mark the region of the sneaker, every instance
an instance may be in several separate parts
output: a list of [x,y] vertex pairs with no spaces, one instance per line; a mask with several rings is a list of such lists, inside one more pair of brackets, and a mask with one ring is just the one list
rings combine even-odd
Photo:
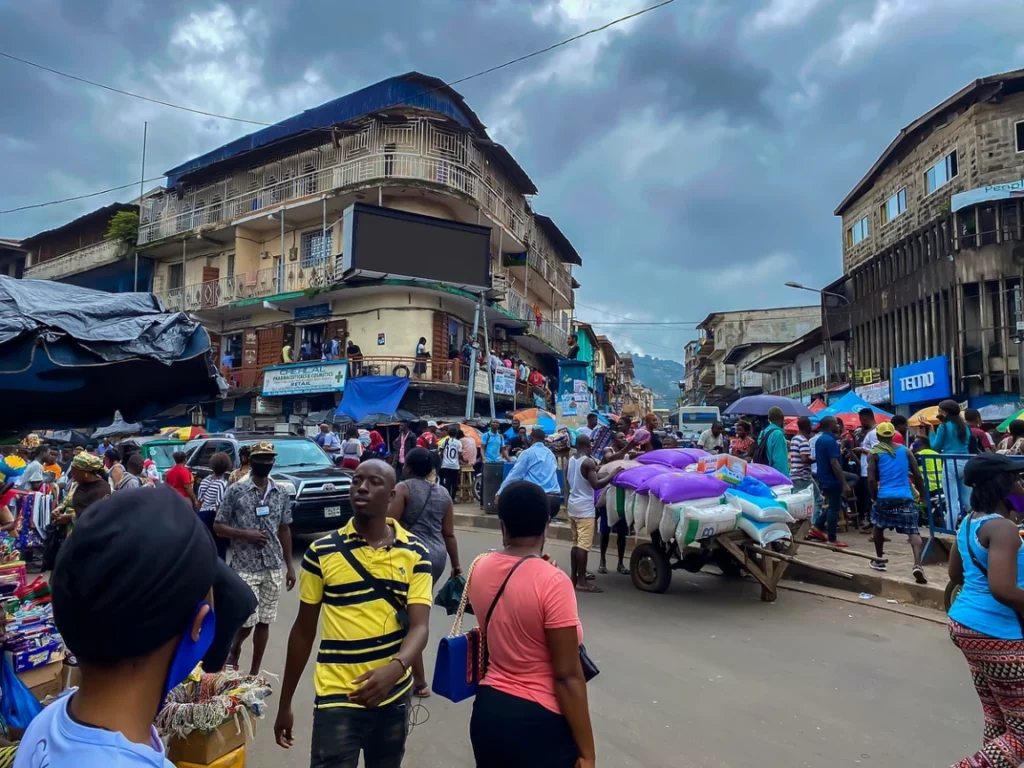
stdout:
[[885,561],[874,559],[872,559],[869,564],[872,569],[877,571],[884,572],[887,570],[887,565]]
[[833,541],[831,540],[826,543],[834,547],[843,548],[847,548],[848,544],[843,541],[835,540]]
[[824,542],[828,540],[826,534],[816,527],[812,526],[808,531],[806,537],[808,540],[812,540]]
[[919,565],[913,567],[912,573],[916,582],[919,584],[927,584],[927,579],[924,572],[923,568]]

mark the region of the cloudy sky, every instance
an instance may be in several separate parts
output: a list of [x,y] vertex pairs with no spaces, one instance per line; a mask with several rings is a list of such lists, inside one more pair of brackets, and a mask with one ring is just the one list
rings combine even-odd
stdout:
[[[562,48],[458,87],[498,140],[509,148],[541,189],[534,208],[553,217],[583,256],[577,313],[625,348],[679,360],[694,325],[627,325],[698,321],[711,311],[815,302],[814,296],[782,287],[789,280],[822,287],[841,273],[840,226],[831,211],[903,126],[977,77],[1024,66],[1024,0],[677,0],[671,5]],[[473,73],[652,4],[653,0],[268,0],[262,2],[105,0],[0,0],[0,51],[135,92],[209,111],[270,122],[397,73],[416,70],[449,80]],[[0,210],[126,184],[139,176],[142,123],[149,120],[148,177],[254,129],[241,123],[207,118],[120,96],[0,58]],[[0,216],[0,237],[25,237],[134,192]]]

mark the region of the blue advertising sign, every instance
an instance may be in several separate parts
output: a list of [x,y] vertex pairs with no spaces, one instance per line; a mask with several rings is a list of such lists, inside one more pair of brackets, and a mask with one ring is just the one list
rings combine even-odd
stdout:
[[951,389],[948,356],[943,355],[892,369],[892,404],[897,405],[930,401],[936,402],[951,396]]
[[295,320],[299,320],[319,318],[329,318],[332,314],[332,310],[331,301],[304,307],[296,307],[294,310],[294,316]]

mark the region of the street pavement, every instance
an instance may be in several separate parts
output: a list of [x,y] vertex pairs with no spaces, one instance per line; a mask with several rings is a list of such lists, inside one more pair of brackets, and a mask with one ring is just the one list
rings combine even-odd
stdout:
[[[600,767],[770,768],[866,766],[946,766],[980,748],[981,712],[965,663],[941,624],[816,595],[783,590],[775,604],[761,603],[756,584],[676,571],[666,594],[645,594],[634,589],[628,577],[612,574],[598,578],[605,594],[579,596],[586,646],[602,672],[588,687]],[[455,705],[434,695],[417,710],[404,768],[472,768],[468,729],[472,702]],[[274,697],[247,755],[249,768],[308,767],[313,690],[311,662],[295,699],[296,743],[289,752],[275,746],[271,729],[278,705]],[[273,627],[264,668],[277,675],[282,674],[288,630],[297,610],[297,590],[282,596],[278,624]],[[497,533],[459,530],[461,559],[468,565],[476,554],[501,545]],[[451,619],[435,608],[426,658],[429,678],[437,641],[450,630]],[[548,548],[563,569],[568,566],[568,546],[549,541]],[[296,541],[297,559],[304,546]]]

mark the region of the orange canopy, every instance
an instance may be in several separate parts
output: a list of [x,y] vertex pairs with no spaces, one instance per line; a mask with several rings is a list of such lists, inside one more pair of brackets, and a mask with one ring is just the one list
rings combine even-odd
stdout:
[[[459,423],[459,427],[465,436],[473,438],[478,448],[482,447],[482,442],[480,433],[476,428],[466,423]],[[441,426],[447,426],[446,424]]]

